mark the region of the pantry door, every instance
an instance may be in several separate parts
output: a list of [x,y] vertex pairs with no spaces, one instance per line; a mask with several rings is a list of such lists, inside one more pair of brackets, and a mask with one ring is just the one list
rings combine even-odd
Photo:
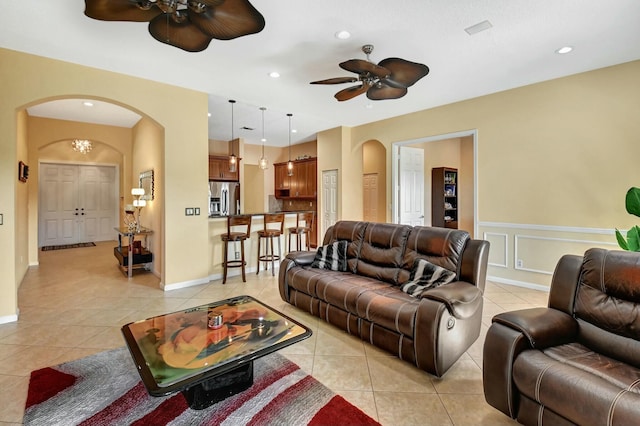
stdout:
[[409,147],[400,146],[400,159],[399,210],[400,217],[399,223],[414,226],[424,226],[424,149]]
[[41,163],[40,168],[39,201],[39,246],[58,245],[111,240],[115,239],[115,231],[117,212],[117,199],[116,170],[115,166],[108,166]]

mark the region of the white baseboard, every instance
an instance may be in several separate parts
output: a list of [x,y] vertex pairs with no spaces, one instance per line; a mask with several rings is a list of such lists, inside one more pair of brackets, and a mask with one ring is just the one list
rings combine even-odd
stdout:
[[497,283],[510,285],[518,287],[526,288],[540,291],[549,292],[550,288],[546,286],[527,282],[509,279],[499,277],[491,276],[487,276],[487,280]]
[[[217,273],[201,279],[193,280],[177,283],[166,285],[159,285],[164,291],[168,291],[186,288],[199,285],[208,283],[212,281],[222,280],[224,274],[220,273]],[[227,277],[235,277],[241,275],[241,270],[236,268],[228,272]],[[245,274],[256,273],[258,267],[245,267]],[[279,264],[275,264],[275,271],[279,271]]]
[[8,323],[17,322],[18,320],[18,315],[16,314],[17,315],[12,315],[4,316],[0,317],[0,324],[4,324]]

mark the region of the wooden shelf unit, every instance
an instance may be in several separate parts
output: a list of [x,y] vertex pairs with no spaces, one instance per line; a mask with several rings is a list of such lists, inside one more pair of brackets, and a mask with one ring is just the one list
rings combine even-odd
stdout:
[[431,222],[432,226],[458,229],[458,170],[454,168],[442,167],[432,169],[432,218]]

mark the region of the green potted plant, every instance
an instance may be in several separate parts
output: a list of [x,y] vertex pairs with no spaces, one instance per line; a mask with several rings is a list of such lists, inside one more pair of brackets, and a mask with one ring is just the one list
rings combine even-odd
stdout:
[[[625,238],[620,231],[616,227],[616,238],[619,245],[622,249],[630,251],[640,251],[640,226],[636,225],[628,230]],[[640,217],[640,188],[636,187],[632,187],[626,192],[625,203],[626,211],[630,214]]]

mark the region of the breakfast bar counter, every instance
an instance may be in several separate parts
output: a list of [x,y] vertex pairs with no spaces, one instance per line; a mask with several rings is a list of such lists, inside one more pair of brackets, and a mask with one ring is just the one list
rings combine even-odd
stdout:
[[[287,228],[296,226],[297,211],[278,211],[280,212],[250,213],[245,213],[252,216],[250,239],[245,240],[246,273],[256,273],[258,252],[257,254],[258,237],[257,232],[263,229],[264,225],[263,219],[265,214],[280,213],[285,213],[284,232],[281,237],[281,245],[283,252],[281,258],[286,255],[286,239],[288,236]],[[210,255],[209,280],[216,280],[221,279],[223,275],[223,265],[222,267],[224,245],[221,239],[221,235],[227,233],[227,216],[213,216],[209,218],[209,249]],[[240,243],[230,243],[229,253],[230,259],[234,259],[234,252],[240,252]],[[233,277],[240,274],[239,270],[234,270],[229,272],[229,277]]]

